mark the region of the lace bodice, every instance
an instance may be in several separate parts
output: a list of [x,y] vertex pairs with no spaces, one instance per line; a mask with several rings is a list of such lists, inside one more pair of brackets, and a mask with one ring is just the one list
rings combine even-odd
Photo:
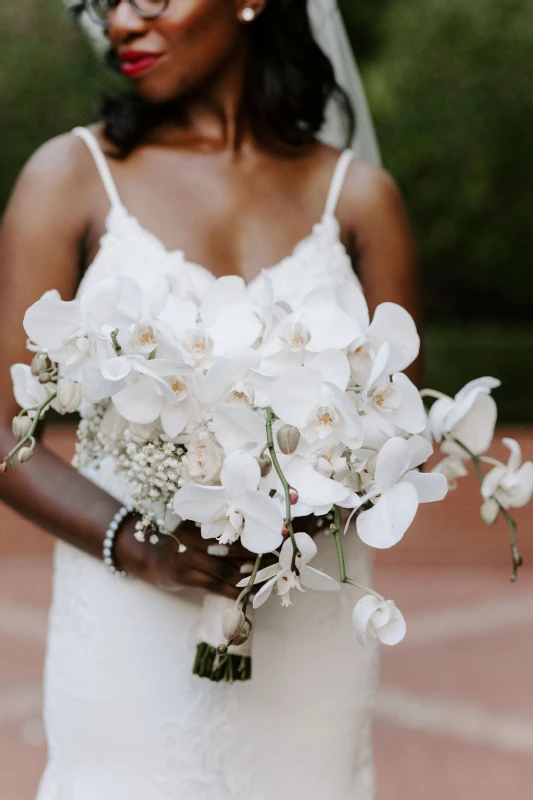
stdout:
[[[182,250],[168,250],[161,241],[130,214],[122,202],[106,160],[95,137],[87,128],[76,128],[75,133],[85,140],[93,156],[107,192],[111,207],[106,220],[106,232],[102,238],[100,249],[85,275],[80,287],[80,293],[93,283],[111,272],[133,276],[151,271],[164,272],[179,282],[179,295],[200,299],[215,278],[205,267],[188,259]],[[297,244],[292,253],[277,264],[266,268],[273,285],[276,299],[289,302],[301,299],[311,290],[324,281],[348,279],[357,281],[349,255],[340,238],[340,227],[335,213],[347,170],[354,157],[352,150],[346,150],[341,155],[336,166],[322,219],[315,224],[311,233]],[[256,298],[261,291],[262,283],[258,274],[248,285],[249,292]]]

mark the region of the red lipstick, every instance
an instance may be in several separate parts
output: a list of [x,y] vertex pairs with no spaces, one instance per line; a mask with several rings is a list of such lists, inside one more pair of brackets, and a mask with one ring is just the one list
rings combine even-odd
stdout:
[[157,64],[161,58],[161,54],[151,52],[135,50],[125,50],[119,54],[121,65],[121,69],[124,75],[131,78],[137,77],[146,72]]

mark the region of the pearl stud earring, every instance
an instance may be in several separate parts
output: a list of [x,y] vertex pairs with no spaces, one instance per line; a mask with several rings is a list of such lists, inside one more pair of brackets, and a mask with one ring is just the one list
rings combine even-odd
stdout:
[[242,13],[242,17],[243,21],[248,22],[250,22],[254,20],[256,16],[256,12],[252,7],[247,7],[243,9]]

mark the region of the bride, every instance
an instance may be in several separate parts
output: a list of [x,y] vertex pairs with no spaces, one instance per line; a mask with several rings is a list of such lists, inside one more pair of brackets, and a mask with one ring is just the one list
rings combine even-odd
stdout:
[[[109,61],[131,82],[131,93],[104,103],[99,123],[50,140],[31,158],[16,186],[0,232],[0,339],[9,345],[0,351],[0,452],[12,447],[10,364],[27,359],[21,320],[27,307],[51,287],[72,298],[109,270],[146,272],[164,263],[185,295],[199,297],[216,275],[241,275],[256,294],[262,285],[253,279],[266,267],[278,296],[288,292],[304,295],[326,276],[361,280],[371,310],[384,301],[398,302],[418,317],[413,245],[402,202],[392,180],[376,165],[378,154],[364,98],[335,0],[298,0],[85,0],[73,9],[107,49]],[[227,559],[208,553],[194,528],[182,532],[188,551],[178,554],[172,539],[153,547],[135,540],[135,518],[126,518],[118,529],[115,561],[135,579],[121,582],[100,560],[105,533],[121,504],[122,488],[111,467],[80,474],[39,444],[33,461],[1,483],[4,501],[58,538],[44,695],[50,761],[37,800],[256,800],[302,798],[313,800],[370,800],[374,796],[370,733],[377,664],[374,648],[358,649],[346,638],[352,602],[335,593],[319,603],[305,594],[290,613],[276,604],[263,611],[254,644],[256,654],[253,680],[243,684],[215,684],[190,675],[202,599],[206,591],[234,597],[246,553]],[[360,571],[352,577],[368,583],[369,561],[362,542],[355,536],[346,538],[347,555]],[[335,550],[324,546],[321,567],[333,569]],[[354,138],[351,105],[355,105],[358,135]]]

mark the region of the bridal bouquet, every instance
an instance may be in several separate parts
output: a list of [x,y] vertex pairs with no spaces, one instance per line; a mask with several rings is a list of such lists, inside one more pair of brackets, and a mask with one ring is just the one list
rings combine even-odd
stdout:
[[[472,460],[481,485],[483,519],[490,524],[503,515],[510,529],[513,580],[521,561],[516,544],[516,526],[508,509],[525,505],[533,494],[533,463],[522,463],[517,442],[504,440],[511,453],[507,465],[483,456],[492,442],[497,414],[491,392],[500,382],[490,377],[472,381],[452,399],[431,390],[420,392],[403,372],[418,356],[420,342],[412,317],[398,305],[383,302],[370,322],[367,305],[356,281],[327,282],[297,302],[276,298],[268,272],[263,272],[261,293],[253,293],[238,276],[215,279],[200,297],[184,296],[166,274],[149,274],[141,278],[111,277],[93,283],[73,302],[64,302],[56,291],[48,292],[26,312],[24,324],[33,358],[31,365],[16,364],[12,369],[15,396],[22,409],[12,425],[19,442],[0,467],[2,471],[33,456],[36,428],[49,406],[64,414],[81,411],[77,465],[83,467],[111,455],[115,470],[125,478],[133,509],[139,514],[136,537],[154,542],[163,534],[179,538],[180,520],[197,522],[199,537],[214,541],[220,558],[238,541],[252,554],[249,572],[238,585],[242,591],[234,605],[207,597],[204,630],[212,630],[199,645],[194,672],[219,681],[249,678],[250,604],[257,609],[275,594],[289,607],[299,591],[338,591],[346,584],[364,591],[353,611],[354,636],[364,645],[368,634],[391,646],[401,642],[406,632],[405,620],[394,602],[352,580],[343,547],[344,536],[357,536],[372,548],[390,548],[401,540],[415,518],[419,504],[442,500],[455,479],[466,474],[466,461]],[[320,547],[336,546],[339,572],[335,578],[312,566]],[[329,535],[316,541],[307,533],[294,533],[294,519],[312,514]],[[433,443],[439,444],[445,458],[431,473],[420,470],[433,452]]]

